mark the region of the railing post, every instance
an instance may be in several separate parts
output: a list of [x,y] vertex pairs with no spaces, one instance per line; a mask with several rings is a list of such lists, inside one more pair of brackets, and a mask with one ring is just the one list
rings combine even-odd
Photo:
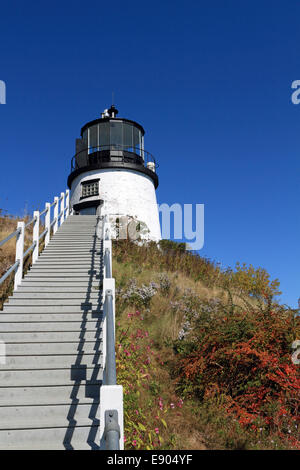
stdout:
[[70,214],[70,206],[69,208],[70,202],[70,192],[68,188],[66,191],[66,219]]
[[33,265],[36,261],[38,257],[39,251],[39,223],[40,215],[39,211],[34,211],[33,215],[36,220],[35,221],[33,227],[33,242],[35,242],[35,246],[33,250],[32,257],[32,263]]
[[104,240],[103,246],[104,250],[104,276],[107,278],[111,278],[112,276],[112,241],[110,240]]
[[[109,310],[112,309],[112,313],[111,318],[113,322],[113,333],[115,338],[115,278],[103,278],[103,309],[104,315],[102,329],[102,349],[104,370],[103,373],[103,382],[106,386],[108,379],[107,374],[108,372],[107,367],[108,359],[107,361],[108,353],[108,342],[110,341],[108,337],[108,324]],[[109,297],[106,295],[109,290],[110,295]]]
[[15,261],[19,261],[19,264],[15,273],[14,284],[14,289],[15,291],[20,284],[22,280],[23,270],[23,262],[24,244],[24,240],[25,224],[23,220],[22,222],[18,222],[17,228],[20,229],[20,232],[17,236],[16,241],[16,254]]
[[58,228],[58,214],[59,198],[57,197],[54,198],[55,203],[54,208],[54,216],[55,222],[53,226],[53,234],[55,234]]
[[50,203],[46,203],[45,206],[47,210],[46,214],[45,215],[45,229],[47,229],[47,232],[45,236],[45,247],[47,246],[50,240],[50,230],[51,228],[50,223],[50,219],[51,205]]
[[107,289],[105,294],[106,312],[107,342],[107,355],[106,360],[107,364],[106,377],[106,381],[107,385],[116,385],[116,369],[115,346],[115,332],[113,304],[114,304],[114,294],[112,289]]
[[60,224],[61,226],[64,221],[64,211],[65,205],[64,207],[65,199],[65,193],[62,192],[61,195],[61,200],[60,211],[61,215],[60,220]]

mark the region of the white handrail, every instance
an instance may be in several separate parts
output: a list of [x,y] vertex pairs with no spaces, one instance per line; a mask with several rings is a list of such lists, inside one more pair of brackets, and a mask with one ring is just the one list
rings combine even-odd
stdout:
[[[15,272],[14,283],[14,289],[16,290],[22,281],[23,271],[23,262],[25,257],[32,251],[32,263],[35,263],[39,255],[39,245],[42,239],[45,237],[45,246],[47,246],[50,240],[51,227],[54,235],[58,228],[70,214],[69,204],[70,198],[70,193],[68,189],[63,193],[61,193],[60,197],[55,197],[52,204],[46,202],[44,211],[34,211],[33,218],[25,224],[24,220],[19,222],[18,223],[17,229],[0,242],[0,247],[12,238],[16,236],[16,251],[15,262],[3,275],[0,279],[0,286],[11,273]],[[25,229],[29,227],[33,223],[33,243],[24,253],[24,245]],[[41,216],[45,216],[45,229],[40,235],[40,220]],[[54,207],[53,214],[53,219],[51,223],[51,208]],[[58,210],[59,200],[60,202],[60,215],[58,215]]]
[[103,247],[102,254],[103,276],[103,334],[102,338],[103,370],[103,384],[100,389],[100,448],[108,450],[124,450],[124,444],[123,404],[123,386],[117,385],[115,351],[115,280],[112,276],[112,251],[111,228],[106,215],[102,220],[102,230],[100,231]]

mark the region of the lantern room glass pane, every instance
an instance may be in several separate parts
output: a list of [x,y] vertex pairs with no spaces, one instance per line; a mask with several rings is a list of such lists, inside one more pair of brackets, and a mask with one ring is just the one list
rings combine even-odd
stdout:
[[[93,126],[89,128],[90,135],[89,136],[89,147],[98,147],[98,126]],[[96,150],[95,148],[94,150]]]
[[135,148],[139,148],[140,142],[140,133],[139,129],[138,129],[135,127],[133,127],[133,147]]
[[123,143],[124,147],[129,149],[132,148],[132,129],[133,129],[132,125],[131,125],[127,123],[123,123]]
[[82,139],[84,143],[86,148],[88,145],[88,130],[86,129],[83,133],[82,138]]
[[99,124],[99,145],[103,150],[108,149],[108,148],[110,144],[110,127],[108,122],[103,123]]
[[123,129],[122,122],[114,122],[110,121],[110,144],[112,148],[122,148],[123,141],[122,134]]

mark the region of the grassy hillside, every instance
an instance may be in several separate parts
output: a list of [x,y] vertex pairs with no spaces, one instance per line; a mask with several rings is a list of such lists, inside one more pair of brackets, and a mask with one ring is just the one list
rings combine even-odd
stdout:
[[117,241],[113,247],[113,270],[117,285],[117,333],[118,381],[123,384],[125,392],[125,449],[294,449],[300,447],[299,414],[300,368],[291,362],[291,343],[300,336],[300,322],[295,317],[295,311],[277,304],[273,299],[279,288],[278,281],[271,281],[267,273],[262,269],[237,265],[236,269],[223,272],[212,262],[183,251],[183,246],[163,241],[161,251],[154,244],[147,247],[138,246],[126,241]]

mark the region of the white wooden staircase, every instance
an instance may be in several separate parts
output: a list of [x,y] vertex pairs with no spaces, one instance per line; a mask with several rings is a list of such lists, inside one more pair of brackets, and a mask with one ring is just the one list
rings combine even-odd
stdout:
[[103,240],[97,237],[96,229],[97,220],[96,216],[79,216],[71,215],[60,227],[45,249],[0,313],[0,340],[6,344],[6,364],[0,364],[0,449],[99,449],[99,391],[103,375],[102,362],[102,294],[101,288]]

